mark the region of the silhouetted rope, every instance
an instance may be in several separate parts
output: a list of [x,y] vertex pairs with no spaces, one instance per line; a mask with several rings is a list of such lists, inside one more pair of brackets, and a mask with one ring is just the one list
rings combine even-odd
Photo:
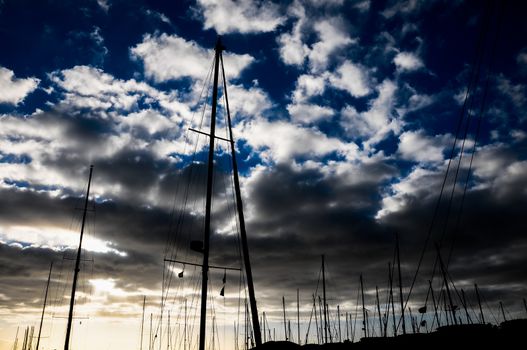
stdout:
[[[490,18],[490,7],[486,17],[489,21],[483,21],[479,36],[477,41],[475,62],[473,63],[468,86],[465,95],[463,104],[458,118],[458,122],[456,127],[455,138],[450,152],[446,170],[441,186],[439,195],[435,205],[432,218],[431,223],[428,229],[424,245],[419,258],[416,271],[413,277],[411,285],[405,301],[403,309],[406,309],[418,276],[433,230],[438,214],[441,201],[448,177],[452,161],[454,159],[454,155],[457,143],[463,122],[468,102],[478,78],[478,72],[481,61],[483,55],[482,50],[485,35],[489,28]],[[397,329],[402,321],[402,317],[400,316]]]

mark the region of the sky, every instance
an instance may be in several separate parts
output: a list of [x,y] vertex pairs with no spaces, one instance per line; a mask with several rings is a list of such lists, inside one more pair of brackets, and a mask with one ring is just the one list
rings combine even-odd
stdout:
[[[125,0],[0,0],[0,350],[11,349],[19,326],[19,346],[26,326],[38,326],[50,263],[54,263],[41,349],[62,347],[71,279],[90,164],[94,170],[73,336],[74,349],[139,347],[143,296],[147,298],[145,328],[152,313],[154,327],[166,333],[170,309],[175,346],[181,346],[180,330],[184,298],[189,302],[189,324],[197,321],[199,271],[190,265],[164,263],[164,258],[200,263],[200,254],[189,250],[190,241],[202,239],[208,139],[188,129],[208,130],[210,114],[210,71],[218,34],[225,45],[224,62],[258,308],[283,340],[282,299],[284,295],[295,338],[296,293],[299,289],[302,335],[304,339],[320,269],[320,256],[325,253],[330,313],[356,313],[360,273],[363,277],[368,310],[374,315],[376,285],[383,299],[387,298],[388,262],[393,262],[395,232],[399,235],[404,295],[416,277],[408,305],[414,310],[424,305],[437,254],[434,245],[438,244],[456,288],[465,290],[470,305],[475,307],[474,282],[484,297],[487,320],[499,322],[498,303],[503,302],[507,317],[526,317],[522,299],[527,296],[527,246],[525,214],[527,203],[527,30],[524,7],[518,2],[410,0],[400,1],[337,0],[273,1],[241,0],[153,1]],[[219,139],[216,151],[211,249],[211,265],[240,267],[228,144]],[[243,282],[237,272],[228,271],[225,297],[220,297],[223,270],[211,271],[210,300],[217,323],[220,348],[233,347],[233,322],[243,322]],[[225,137],[225,106],[218,104],[218,136]],[[166,296],[164,319],[158,319],[161,294]],[[437,272],[433,281],[438,294],[442,284]]]

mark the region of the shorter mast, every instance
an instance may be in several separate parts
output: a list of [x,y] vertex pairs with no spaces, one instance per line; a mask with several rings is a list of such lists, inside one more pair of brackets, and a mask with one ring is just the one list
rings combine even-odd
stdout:
[[144,296],[142,312],[141,332],[140,337],[140,350],[142,350],[143,342],[144,324],[145,308],[146,300],[146,296]]
[[440,252],[439,246],[436,247],[439,259],[440,265],[444,280],[446,292],[448,297],[452,316],[454,324],[457,326],[458,322],[456,318],[455,309],[450,291],[450,289],[447,276],[446,271]]
[[286,341],[290,339],[288,339],[287,324],[286,319],[285,302],[285,298],[284,295],[282,299],[283,305],[283,313],[284,331],[284,336]]
[[325,257],[326,256],[322,255],[322,269],[323,289],[323,300],[324,320],[324,342],[327,343],[328,341],[328,334],[327,313],[327,308],[326,293],[325,272]]
[[337,314],[338,326],[338,330],[339,342],[342,342],[341,332],[341,328],[340,311],[340,305],[337,305]]
[[[391,262],[388,263],[389,273],[390,297],[389,298],[391,305],[392,309],[393,327],[393,337],[397,336],[397,328],[395,312],[394,307],[393,285],[393,270],[391,266]],[[388,308],[389,310],[389,305]]]
[[[320,338],[320,332],[318,322],[317,313],[316,298],[314,294],[313,295],[313,305],[314,311],[315,323],[317,338],[317,343],[319,344],[321,343]],[[307,336],[306,338],[306,344],[307,342]]]
[[297,328],[298,344],[301,345],[300,332],[300,320],[299,303],[299,289],[297,289]]
[[187,342],[188,344],[187,337],[187,299],[185,298],[184,316],[184,350],[188,349],[187,348]]
[[480,311],[481,318],[481,322],[484,324],[485,324],[485,320],[484,315],[482,308],[481,300],[479,290],[477,284],[474,284],[476,294]]
[[153,339],[152,336],[152,312],[150,315],[150,323],[149,340],[149,350],[152,350]]
[[365,338],[369,337],[368,336],[368,325],[366,311],[364,297],[364,292],[363,283],[362,272],[360,275],[360,283],[362,299],[363,320],[363,324],[364,328],[363,327]]
[[463,289],[461,289],[462,297],[463,306],[464,308],[467,320],[467,323],[472,324],[472,321],[470,316],[468,312],[468,310],[466,298],[465,293]]
[[47,300],[48,293],[51,275],[52,272],[53,262],[51,262],[49,272],[46,288],[45,293],[43,308],[40,322],[38,335],[37,340],[36,349],[34,350],[38,350],[39,348],[40,341],[41,337],[41,333],[45,311]]
[[17,326],[17,330],[16,332],[15,339],[13,347],[13,350],[17,350],[18,342],[18,336],[19,330],[19,326]]
[[406,327],[404,311],[405,311],[403,300],[402,283],[401,271],[400,256],[399,238],[398,233],[395,234],[396,238],[396,242],[397,260],[398,268],[399,286],[401,310],[401,315],[403,331],[403,334],[406,334]]
[[379,321],[379,327],[380,325],[379,332],[379,336],[382,336],[383,328],[382,318],[381,314],[379,297],[378,286],[376,286],[376,297],[378,313]]
[[263,343],[267,342],[266,341],[266,333],[265,316],[265,311],[263,311],[261,321],[263,337]]
[[432,300],[434,308],[434,315],[436,319],[438,327],[442,326],[441,325],[439,320],[438,311],[438,307],[436,303],[434,292],[432,285],[432,281],[430,280],[429,279],[429,283]]
[[507,321],[507,320],[504,309],[502,301],[499,302],[501,313],[502,311],[502,316],[504,320],[504,322]]

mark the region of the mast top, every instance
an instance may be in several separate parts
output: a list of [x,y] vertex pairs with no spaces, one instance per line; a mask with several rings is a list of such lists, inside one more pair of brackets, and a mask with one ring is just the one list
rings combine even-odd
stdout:
[[225,46],[222,43],[221,37],[220,34],[217,38],[217,41],[215,47],[215,51],[220,52],[224,50],[225,50]]

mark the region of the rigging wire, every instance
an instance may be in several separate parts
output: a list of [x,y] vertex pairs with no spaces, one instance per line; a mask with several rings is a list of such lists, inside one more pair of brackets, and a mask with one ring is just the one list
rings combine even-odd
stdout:
[[[459,133],[463,120],[468,100],[473,99],[472,92],[476,83],[479,79],[479,71],[483,55],[484,38],[490,27],[490,5],[487,6],[489,12],[488,20],[483,21],[482,26],[478,40],[476,52],[477,52],[475,65],[472,65],[472,70],[464,101],[458,121],[455,139],[451,150],[449,159],[441,187],[440,193],[433,213],[432,219],[419,260],[418,265],[411,284],[410,289],[405,302],[405,309],[407,305],[415,284],[424,256],[429,241],[432,233],[439,209],[439,205],[443,196],[443,192],[445,187],[458,138]],[[456,180],[459,169],[459,161],[456,173]],[[434,274],[437,262],[434,265]],[[399,319],[399,324],[401,323],[401,319]],[[460,153],[460,161],[462,155]],[[464,141],[466,138],[465,134]]]

